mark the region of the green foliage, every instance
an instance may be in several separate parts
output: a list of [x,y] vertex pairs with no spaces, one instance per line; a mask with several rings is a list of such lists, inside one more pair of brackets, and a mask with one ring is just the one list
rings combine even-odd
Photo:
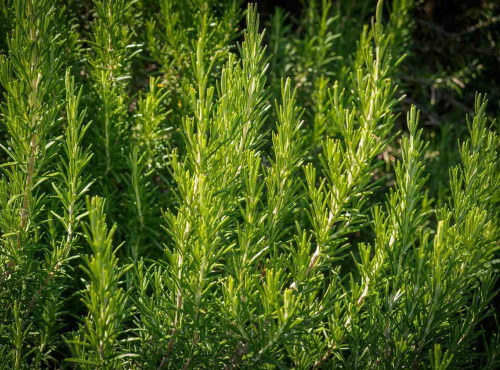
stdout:
[[92,25],[92,32],[89,42],[91,46],[88,58],[89,76],[95,97],[89,102],[97,108],[92,110],[94,117],[92,143],[96,153],[93,166],[95,177],[100,178],[99,185],[103,194],[108,198],[112,211],[117,206],[114,202],[115,198],[112,194],[119,191],[117,181],[118,174],[124,171],[128,149],[127,144],[129,127],[128,110],[129,99],[127,92],[131,60],[136,46],[132,44],[133,31],[130,27],[133,9],[131,2],[110,0],[108,1],[94,1],[96,18]]
[[[415,2],[408,0],[393,1],[390,7],[368,1],[305,1],[297,19],[278,8],[270,18],[265,34],[255,4],[247,7],[243,32],[238,31],[243,13],[241,0],[193,1],[108,0],[69,4],[66,10],[55,0],[14,0],[1,3],[0,20],[9,37],[0,46],[1,124],[0,233],[0,369],[51,368],[120,369],[187,368],[389,368],[495,368],[499,366],[500,340],[496,323],[500,188],[499,141],[484,95],[476,95],[473,113],[467,120],[467,138],[446,122],[437,136],[419,123],[419,109],[410,105],[403,121],[405,80],[405,54],[412,54]],[[460,139],[456,150],[438,158],[434,151],[449,149],[448,132]]]
[[87,277],[86,287],[82,299],[88,311],[88,316],[84,319],[79,332],[74,335],[76,339],[69,342],[75,357],[65,359],[82,365],[90,365],[102,368],[115,368],[123,364],[123,359],[127,357],[121,350],[118,339],[122,332],[123,325],[127,315],[127,299],[123,289],[119,286],[120,278],[126,270],[119,267],[112,241],[116,229],[116,225],[108,231],[106,224],[106,215],[104,211],[104,202],[102,198],[95,197],[87,200],[87,204],[89,223],[83,227],[86,239],[92,254],[83,258],[85,265],[81,267]]

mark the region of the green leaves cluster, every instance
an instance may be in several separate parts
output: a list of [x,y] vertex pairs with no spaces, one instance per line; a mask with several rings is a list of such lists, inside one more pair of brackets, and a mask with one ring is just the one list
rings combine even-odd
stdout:
[[[244,32],[237,31],[243,14],[240,1],[94,1],[81,21],[89,32],[73,26],[75,20],[57,0],[7,0],[5,10],[10,16],[8,40],[0,57],[1,108],[0,261],[0,368],[13,369],[59,367],[118,369],[127,368],[434,368],[497,367],[500,351],[498,330],[484,330],[495,318],[493,303],[497,278],[494,266],[500,234],[498,140],[486,111],[486,97],[477,94],[473,116],[467,119],[469,138],[459,143],[460,163],[449,170],[449,199],[434,199],[427,183],[426,159],[428,144],[419,125],[419,111],[411,106],[402,133],[398,132],[402,93],[397,87],[398,69],[411,40],[407,25],[414,2],[397,0],[386,14],[381,0],[374,9],[366,2],[308,1],[297,25],[280,9],[272,17],[266,39],[255,4],[247,7]],[[375,11],[371,24],[365,26],[353,13]]]

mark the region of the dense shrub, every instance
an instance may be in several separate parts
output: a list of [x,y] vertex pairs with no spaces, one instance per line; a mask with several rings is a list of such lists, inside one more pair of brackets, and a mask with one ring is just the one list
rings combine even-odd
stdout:
[[[394,0],[387,6],[365,1],[306,1],[299,18],[278,9],[267,18],[265,33],[254,4],[244,8],[241,0],[71,1],[45,0],[7,0],[2,3],[0,74],[1,97],[0,266],[0,369],[43,368],[215,368],[498,368],[500,343],[493,302],[496,296],[500,194],[499,141],[485,96],[477,93],[466,121],[468,136],[449,149],[450,140],[419,128],[419,110],[405,99],[405,92],[415,93],[405,55],[413,53],[413,0]],[[440,161],[439,150],[450,152]]]

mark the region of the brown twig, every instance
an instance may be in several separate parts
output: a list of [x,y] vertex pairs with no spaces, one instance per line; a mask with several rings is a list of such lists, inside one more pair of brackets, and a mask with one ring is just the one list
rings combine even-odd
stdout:
[[177,309],[174,318],[173,328],[172,330],[171,337],[167,346],[166,354],[164,356],[158,367],[158,370],[162,369],[166,364],[167,363],[167,359],[171,352],[174,346],[175,342],[175,336],[177,332],[177,328],[179,311],[182,309],[182,295],[180,290],[179,288],[177,296],[176,309]]
[[236,367],[241,361],[243,356],[248,353],[249,348],[249,344],[243,344],[243,345],[237,348],[234,355],[230,358],[231,363],[225,366],[225,370],[228,370],[236,368]]
[[482,21],[472,26],[467,27],[466,29],[460,32],[451,32],[447,31],[442,27],[434,23],[429,22],[421,19],[417,19],[417,22],[429,28],[446,37],[451,38],[458,38],[474,32],[482,28],[488,27],[500,21],[500,14],[485,21]]

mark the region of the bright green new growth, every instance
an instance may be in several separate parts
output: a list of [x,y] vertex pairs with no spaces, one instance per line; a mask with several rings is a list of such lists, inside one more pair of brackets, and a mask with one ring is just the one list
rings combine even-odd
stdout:
[[0,58],[2,160],[0,196],[0,369],[62,367],[115,369],[130,368],[300,368],[497,368],[500,351],[498,330],[484,331],[487,320],[492,320],[497,275],[492,265],[497,255],[500,226],[498,215],[500,180],[497,134],[492,130],[485,97],[477,94],[473,117],[467,120],[470,139],[459,143],[460,163],[449,171],[450,199],[435,200],[427,185],[426,155],[428,146],[415,107],[410,107],[402,134],[397,132],[402,92],[397,89],[398,69],[410,42],[412,1],[395,1],[389,15],[378,2],[371,25],[360,26],[354,15],[360,6],[343,1],[307,1],[299,23],[305,34],[297,36],[285,12],[277,10],[265,34],[255,5],[248,6],[244,33],[237,32],[242,13],[240,1],[151,1],[97,0],[84,22],[91,32],[74,29],[56,0],[8,0],[13,28]]
[[119,285],[120,279],[125,270],[118,266],[118,260],[112,243],[114,234],[116,230],[116,225],[108,231],[105,220],[104,205],[103,198],[95,197],[87,200],[87,205],[89,222],[83,227],[86,241],[89,245],[92,254],[83,258],[85,265],[81,267],[87,278],[86,288],[82,299],[88,311],[88,316],[84,319],[81,329],[81,334],[77,333],[75,341],[68,341],[77,357],[65,359],[83,365],[97,366],[101,368],[115,368],[121,365],[126,356],[121,353],[119,338],[121,334],[128,309],[126,305],[127,299],[123,290]]

